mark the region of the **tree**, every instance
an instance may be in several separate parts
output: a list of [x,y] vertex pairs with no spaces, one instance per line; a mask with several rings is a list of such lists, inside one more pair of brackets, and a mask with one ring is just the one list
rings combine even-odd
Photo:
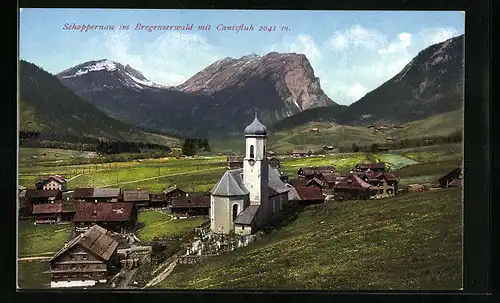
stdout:
[[360,150],[359,146],[355,143],[353,143],[352,146],[352,151],[356,153],[360,151]]
[[371,152],[374,153],[378,152],[379,150],[379,145],[376,143],[375,143],[371,145]]
[[187,156],[191,156],[195,155],[196,152],[195,145],[192,139],[190,138],[186,138],[182,146],[182,153]]

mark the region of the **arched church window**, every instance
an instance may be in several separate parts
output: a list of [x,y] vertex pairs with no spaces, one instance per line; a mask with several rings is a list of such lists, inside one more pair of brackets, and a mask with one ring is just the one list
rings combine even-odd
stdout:
[[266,147],[264,143],[263,148],[263,155],[266,156]]
[[234,204],[233,207],[233,221],[235,220],[238,214],[238,210],[239,206],[238,204]]
[[254,147],[252,144],[250,147],[250,158],[254,158]]

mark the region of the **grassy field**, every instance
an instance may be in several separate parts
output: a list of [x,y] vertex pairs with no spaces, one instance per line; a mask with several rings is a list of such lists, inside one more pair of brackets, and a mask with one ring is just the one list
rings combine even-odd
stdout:
[[165,212],[157,210],[147,210],[139,212],[138,219],[139,224],[145,225],[137,231],[136,236],[142,241],[147,242],[152,240],[155,238],[162,238],[189,230],[191,230],[199,226],[208,220],[206,217],[200,217],[178,220],[173,220],[169,214]]
[[72,226],[71,224],[44,224],[34,225],[32,221],[27,220],[19,221],[18,246],[18,256],[23,257],[45,255],[52,255],[64,246],[64,243],[69,241],[71,236]]
[[180,266],[165,280],[159,284],[157,288],[188,289],[265,289],[312,290],[316,289],[335,290],[385,290],[461,289],[462,253],[462,212],[463,206],[460,187],[420,193],[413,193],[395,198],[371,201],[350,201],[309,206],[291,223],[248,246],[226,254],[214,257],[195,266]]
[[50,266],[49,262],[31,261],[23,262],[18,262],[18,287],[22,289],[31,289],[50,288],[50,276],[49,269],[50,271]]

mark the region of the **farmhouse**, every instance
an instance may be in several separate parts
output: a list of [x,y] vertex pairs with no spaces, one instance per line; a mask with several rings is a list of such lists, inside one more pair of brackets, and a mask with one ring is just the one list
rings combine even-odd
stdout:
[[62,193],[61,191],[57,189],[45,190],[37,190],[30,189],[26,190],[26,199],[28,199],[28,203],[31,205],[41,204],[52,203],[55,201],[58,201],[62,199]]
[[111,231],[122,233],[128,232],[134,227],[137,220],[137,209],[133,203],[120,203],[122,202],[112,203],[98,202],[96,203],[78,203],[73,221],[75,225],[75,230],[79,232],[87,230],[91,226],[96,224]]
[[355,166],[356,173],[357,172],[364,172],[368,170],[370,170],[376,172],[382,172],[386,170],[386,167],[384,162],[379,162],[377,163],[360,163]]
[[32,213],[35,220],[35,224],[54,223],[67,222],[72,221],[75,214],[76,208],[75,203],[69,202],[59,202],[57,203],[42,204],[34,205]]
[[369,199],[374,193],[371,188],[371,185],[363,180],[358,176],[354,174],[350,174],[347,178],[338,179],[333,187],[333,193],[334,199],[339,201],[353,199]]
[[119,243],[109,235],[108,231],[96,225],[83,233],[78,235],[69,242],[50,259],[51,287],[55,288],[64,287],[74,287],[93,286],[97,283],[103,283],[107,282],[107,277],[118,264],[117,249]]
[[393,195],[397,192],[398,188],[399,178],[392,173],[386,172],[376,172],[368,170],[362,173],[356,173],[359,177],[368,183],[372,185],[372,188],[377,190],[379,194],[383,194],[385,189],[387,195]]
[[323,181],[327,187],[331,188],[335,183],[339,177],[341,177],[342,176],[338,173],[322,172],[317,178]]
[[46,190],[57,189],[63,192],[67,191],[67,181],[65,177],[60,175],[53,175],[51,176],[45,177],[40,180],[35,184],[37,189],[40,190]]
[[150,198],[149,205],[151,207],[157,207],[159,208],[168,206],[167,205],[167,198],[165,193],[161,193],[159,194],[150,194]]
[[461,186],[462,184],[462,169],[460,168],[456,168],[438,180],[441,187],[444,188]]
[[315,177],[320,178],[322,174],[326,173],[327,174],[333,174],[334,172],[334,167],[332,166],[320,166],[318,167],[300,168],[297,172],[297,174],[299,178],[310,179]]
[[71,198],[74,200],[84,202],[94,202],[92,198],[93,198],[93,188],[75,188],[72,194]]
[[74,200],[88,202],[108,202],[113,203],[118,202],[121,197],[121,190],[118,188],[75,188],[72,194],[72,199]]
[[150,195],[148,190],[124,190],[123,193],[123,202],[136,204],[135,205],[138,207],[146,207],[149,205],[150,199]]
[[179,197],[173,200],[170,209],[175,218],[183,217],[196,216],[209,215],[210,203],[210,195],[202,195],[200,196],[189,197],[185,196]]
[[166,189],[163,193],[164,193],[166,197],[167,205],[170,205],[173,200],[180,197],[187,196],[187,193],[183,190],[177,187],[177,185],[175,185],[171,187]]
[[301,149],[295,149],[293,150],[292,151],[292,156],[295,157],[304,157],[309,156],[313,153],[309,150]]
[[301,205],[315,204],[319,203],[323,203],[325,200],[325,198],[322,192],[321,188],[315,186],[311,186],[309,187],[300,187],[295,189],[297,193],[299,199],[296,202]]
[[228,234],[233,231],[240,235],[248,235],[263,227],[280,214],[284,203],[288,202],[288,189],[281,180],[279,171],[269,166],[266,152],[267,128],[259,121],[256,113],[255,118],[252,123],[245,128],[246,146],[246,154],[244,159],[243,168],[227,170],[211,191],[210,211],[211,231],[217,234]]

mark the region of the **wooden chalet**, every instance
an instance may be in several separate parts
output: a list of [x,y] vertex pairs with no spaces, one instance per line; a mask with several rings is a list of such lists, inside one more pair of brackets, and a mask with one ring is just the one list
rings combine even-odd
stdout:
[[462,185],[462,169],[460,168],[456,168],[438,180],[440,185],[440,187],[445,188],[453,187],[457,187]]
[[365,172],[357,174],[360,178],[371,185],[372,185],[372,189],[376,191],[376,195],[375,198],[379,198],[388,197],[395,195],[398,191],[399,178],[392,173],[387,172],[383,172],[365,171]]
[[54,175],[50,176],[44,177],[35,183],[36,187],[39,190],[46,190],[57,189],[61,191],[62,192],[66,192],[67,190],[67,180],[64,176],[58,175]]
[[164,190],[163,193],[164,193],[166,197],[167,205],[170,205],[173,200],[178,198],[187,196],[187,192],[177,187],[177,185],[175,185],[171,187]]
[[341,200],[362,199],[368,199],[376,193],[371,189],[371,185],[363,180],[359,176],[352,174],[347,177],[343,178],[338,178],[333,187],[333,194],[334,200],[343,201]]
[[327,174],[333,174],[334,172],[334,167],[332,166],[318,166],[320,167],[316,167],[300,168],[297,172],[297,176],[300,178],[308,179],[317,178],[321,178],[322,174],[326,173]]
[[25,198],[28,199],[28,200],[31,205],[42,204],[52,203],[55,201],[60,201],[62,198],[62,193],[61,191],[57,189],[45,190],[41,190],[27,189],[26,191]]
[[50,260],[51,288],[68,287],[91,287],[98,283],[106,283],[109,276],[113,274],[119,264],[117,253],[118,242],[112,238],[107,230],[99,226],[95,225],[82,234],[80,234],[64,245]]
[[151,207],[155,207],[160,208],[165,207],[168,205],[167,202],[167,198],[165,193],[162,193],[158,194],[150,194],[150,198],[149,205]]
[[59,201],[55,203],[33,205],[32,214],[34,217],[35,224],[42,224],[53,223],[68,222],[72,221],[76,211],[76,206],[74,202],[68,202]]
[[73,221],[77,232],[81,232],[86,230],[93,225],[96,224],[111,231],[122,233],[131,231],[135,225],[137,220],[137,207],[132,203],[118,202],[114,203],[98,202],[96,203],[78,203]]
[[324,187],[331,188],[332,188],[335,183],[337,180],[337,179],[341,177],[342,176],[338,173],[322,172],[317,178],[322,181],[323,181],[325,185]]
[[118,188],[75,188],[72,194],[72,199],[74,200],[88,202],[108,202],[113,203],[118,202],[121,198],[121,190]]
[[231,156],[227,157],[227,168],[230,169],[235,169],[242,168],[243,166],[244,156]]
[[145,207],[149,206],[150,199],[150,195],[148,190],[124,190],[122,196],[123,202],[128,203],[132,203],[136,205],[136,207],[140,208],[141,207]]
[[304,157],[309,156],[313,153],[309,150],[301,149],[294,149],[291,154],[292,154],[293,157]]
[[173,200],[171,206],[170,204],[170,209],[174,217],[204,216],[209,215],[210,203],[210,195],[204,194],[203,195],[191,197],[192,196],[187,196],[179,197]]
[[380,162],[376,163],[360,163],[355,166],[355,167],[356,172],[364,172],[368,170],[376,172],[382,172],[386,170],[386,166],[384,162]]

